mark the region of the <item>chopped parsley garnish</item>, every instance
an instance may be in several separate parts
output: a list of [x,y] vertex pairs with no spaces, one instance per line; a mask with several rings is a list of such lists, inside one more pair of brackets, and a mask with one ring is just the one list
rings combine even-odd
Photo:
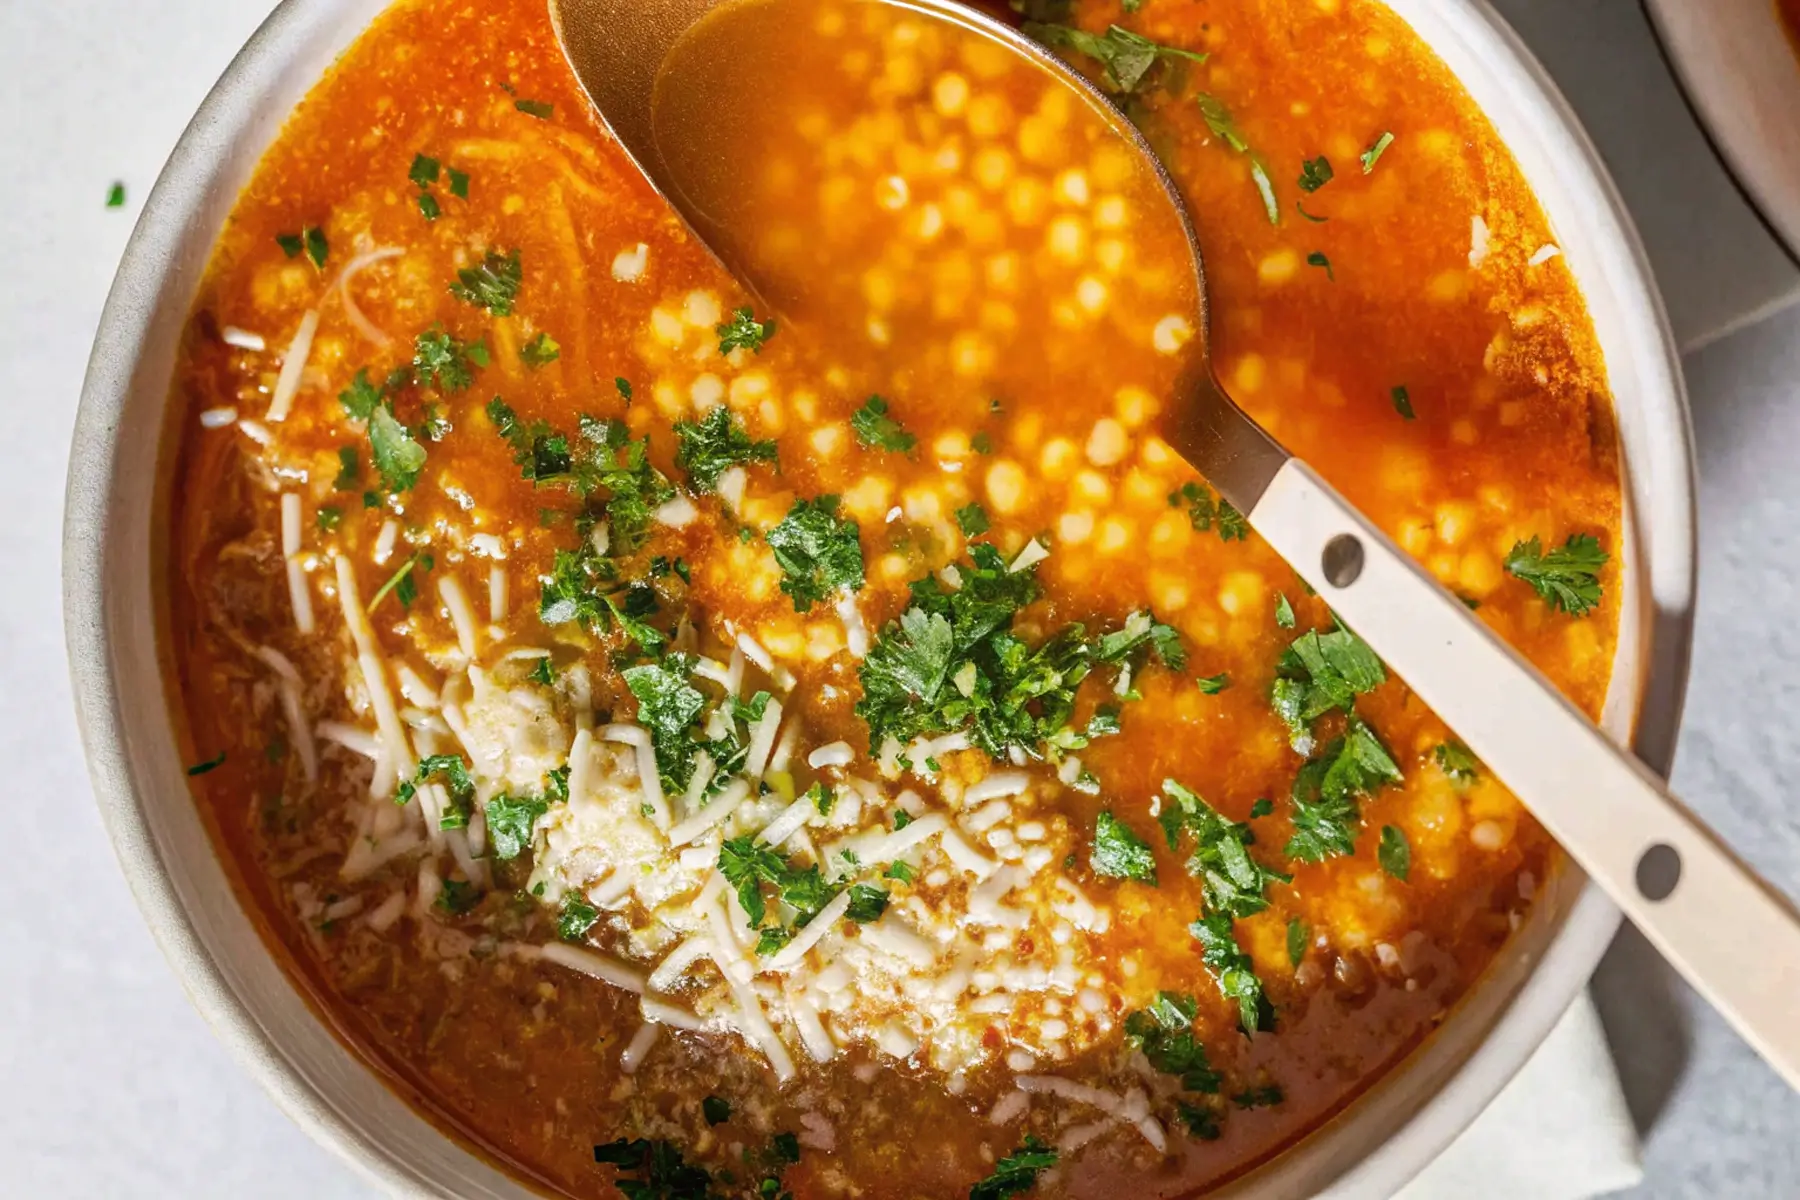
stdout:
[[551,655],[546,654],[538,659],[528,676],[533,681],[547,687],[554,685],[556,677],[556,669]]
[[1249,527],[1246,518],[1223,497],[1214,498],[1213,493],[1201,484],[1191,481],[1168,495],[1169,507],[1178,508],[1186,506],[1191,525],[1197,531],[1216,530],[1222,541],[1244,540],[1248,537]]
[[316,513],[316,527],[320,532],[329,533],[338,529],[342,518],[342,510],[334,506],[321,506]]
[[527,424],[520,422],[513,409],[497,396],[487,403],[485,411],[496,430],[512,449],[514,461],[520,468],[522,477],[539,485],[566,477],[571,473],[574,463],[572,450],[567,436],[554,430],[548,423],[540,420]]
[[1090,863],[1096,874],[1107,877],[1120,878],[1153,885],[1157,883],[1156,865],[1153,852],[1148,844],[1127,825],[1119,821],[1110,810],[1103,810],[1097,817],[1093,847],[1090,854]]
[[598,911],[577,892],[571,891],[565,895],[557,920],[557,933],[562,940],[574,942],[583,940],[586,934],[598,920]]
[[1255,973],[1253,960],[1239,948],[1234,936],[1231,917],[1227,913],[1213,912],[1190,924],[1190,932],[1201,945],[1202,960],[1214,976],[1224,997],[1238,1004],[1241,1025],[1245,1032],[1253,1034],[1273,1027],[1273,1011],[1264,995],[1262,982]]
[[1139,91],[1159,62],[1175,60],[1204,64],[1207,54],[1164,45],[1117,25],[1111,25],[1105,34],[1094,34],[1074,27],[1032,21],[1023,24],[1022,31],[1045,46],[1060,49],[1069,49],[1093,59],[1102,69],[1102,83],[1112,92],[1128,96]]
[[984,507],[978,503],[972,503],[955,511],[954,515],[959,528],[966,538],[972,538],[988,532],[991,527],[990,519]]
[[702,1102],[702,1110],[704,1118],[709,1126],[716,1126],[731,1120],[732,1107],[728,1101],[716,1095],[708,1095]]
[[909,453],[916,444],[916,437],[909,433],[894,419],[889,416],[889,403],[880,395],[871,395],[862,407],[853,413],[850,424],[858,442],[868,448],[897,453]]
[[480,899],[480,889],[473,882],[448,878],[443,880],[435,905],[438,909],[452,915],[458,915],[468,912],[476,906]]
[[1178,1078],[1183,1090],[1205,1094],[1218,1093],[1222,1081],[1220,1075],[1211,1067],[1205,1045],[1193,1032],[1193,1022],[1199,1005],[1192,995],[1159,991],[1150,1008],[1133,1012],[1126,1017],[1124,1027],[1128,1043],[1140,1051],[1153,1069]]
[[884,872],[884,876],[908,884],[912,883],[914,879],[914,869],[908,864],[902,861],[894,861],[888,865]]
[[227,759],[227,753],[222,751],[215,757],[189,766],[186,770],[187,777],[196,777],[208,774],[224,764]]
[[1324,269],[1330,282],[1335,282],[1335,276],[1334,269],[1330,260],[1324,253],[1315,251],[1309,254],[1306,260],[1307,264],[1311,266]]
[[1272,181],[1260,156],[1253,151],[1235,123],[1227,107],[1217,98],[1206,93],[1199,93],[1195,99],[1211,132],[1233,151],[1245,155],[1250,163],[1250,172],[1271,224],[1279,226],[1281,212]]
[[920,737],[966,731],[972,742],[998,761],[1018,753],[1055,762],[1063,751],[1085,746],[1083,735],[1071,725],[1077,688],[1100,660],[1101,645],[1125,659],[1181,653],[1173,632],[1144,613],[1117,633],[1090,639],[1082,625],[1070,625],[1034,648],[1011,631],[1015,615],[1039,596],[1033,567],[1011,572],[997,549],[986,542],[971,545],[969,563],[959,564],[960,586],[952,592],[931,575],[912,583],[912,606],[883,629],[859,670],[864,695],[855,712],[869,725],[871,754],[890,738],[904,745]]
[[422,188],[435,184],[440,176],[440,161],[420,153],[416,155],[410,168],[408,177],[410,181]]
[[1284,1092],[1279,1085],[1267,1084],[1262,1086],[1252,1087],[1231,1097],[1232,1103],[1241,1109],[1253,1109],[1280,1105],[1284,1100]]
[[467,199],[469,195],[470,178],[468,174],[450,166],[446,171],[449,189],[452,195],[461,199]]
[[747,349],[758,355],[767,341],[777,333],[777,326],[774,320],[758,322],[751,307],[745,306],[735,309],[730,319],[716,327],[715,331],[719,339],[719,351],[721,355],[727,355],[738,349]]
[[1197,680],[1197,686],[1202,693],[1208,695],[1217,695],[1228,689],[1231,682],[1229,673],[1221,673],[1216,675]]
[[671,655],[660,662],[629,667],[621,675],[639,704],[637,722],[650,730],[659,770],[666,790],[673,792],[684,790],[692,772],[692,757],[698,747],[687,732],[705,706],[705,697],[687,681],[689,661],[682,655]]
[[1287,726],[1294,743],[1301,744],[1310,736],[1310,723],[1333,709],[1349,712],[1355,697],[1372,691],[1387,680],[1384,666],[1369,645],[1348,629],[1341,628],[1322,634],[1315,630],[1300,635],[1280,659],[1271,695],[1274,710]]
[[305,229],[302,236],[306,258],[321,272],[326,264],[329,254],[329,247],[326,236],[320,227],[312,226]]
[[389,491],[395,493],[411,490],[416,484],[427,458],[427,451],[396,418],[387,406],[375,407],[369,418],[368,427],[373,463]]
[[537,370],[557,360],[560,356],[560,345],[546,332],[540,331],[529,341],[523,344],[520,349],[520,358],[524,365],[531,370]]
[[435,565],[433,556],[421,551],[410,556],[373,596],[365,610],[372,613],[389,592],[393,592],[404,608],[409,608],[417,594],[417,584],[413,577],[415,571],[430,571]]
[[893,813],[893,828],[897,831],[905,828],[912,823],[914,819],[911,814],[902,809],[896,809]]
[[1480,778],[1480,762],[1461,741],[1451,741],[1437,745],[1433,751],[1433,756],[1439,768],[1459,791],[1465,790]]
[[1059,1159],[1057,1150],[1028,1133],[1019,1148],[996,1163],[994,1171],[971,1187],[968,1200],[1004,1200],[1031,1191],[1041,1173],[1054,1167]]
[[1562,547],[1545,552],[1539,537],[1517,543],[1505,559],[1506,570],[1529,585],[1555,609],[1576,617],[1585,616],[1601,603],[1603,590],[1598,576],[1611,558],[1593,535],[1575,534],[1570,536]]
[[502,860],[513,859],[530,847],[536,822],[548,812],[548,804],[544,799],[530,796],[520,797],[502,794],[488,800],[484,809],[488,836],[495,858]]
[[368,420],[375,410],[384,400],[384,389],[371,382],[367,368],[359,369],[352,381],[339,395],[340,404],[350,418],[358,420]]
[[1185,869],[1202,883],[1207,912],[1241,918],[1254,915],[1268,908],[1266,889],[1269,882],[1291,882],[1291,877],[1264,867],[1249,855],[1247,847],[1255,840],[1247,824],[1229,821],[1193,792],[1171,779],[1163,781],[1163,804],[1158,818],[1171,851],[1178,849],[1183,831],[1192,832],[1194,849]]
[[1181,644],[1179,632],[1172,627],[1158,622],[1148,610],[1140,610],[1129,614],[1120,629],[1104,634],[1093,643],[1092,654],[1097,662],[1120,664],[1143,647],[1151,648],[1160,662],[1173,670],[1183,670],[1186,665],[1186,653]]
[[1309,937],[1309,932],[1305,922],[1299,917],[1289,918],[1286,928],[1286,947],[1290,964],[1297,968],[1304,961]]
[[879,919],[886,910],[890,900],[889,893],[883,888],[861,884],[855,884],[850,889],[851,901],[846,913],[850,920],[860,923],[868,923]]
[[1364,175],[1371,174],[1377,162],[1396,140],[1395,135],[1388,131],[1384,131],[1360,157]]
[[540,120],[549,120],[553,114],[554,107],[552,103],[529,99],[517,99],[514,106],[516,110]]
[[629,380],[621,376],[614,379],[615,388],[625,403],[628,409],[633,398],[633,388]]
[[333,482],[334,490],[344,492],[357,490],[360,480],[360,465],[358,452],[355,447],[345,446],[338,449],[339,471]]
[[481,264],[457,271],[458,282],[449,286],[449,294],[472,306],[484,309],[493,315],[502,317],[511,315],[522,281],[522,265],[519,251],[515,248],[506,256],[492,250],[486,252]]
[[472,386],[474,366],[486,365],[480,361],[486,349],[461,342],[438,326],[416,336],[412,364],[413,381],[419,386],[433,388],[444,393],[457,393]]
[[1303,767],[1295,779],[1292,794],[1294,832],[1285,849],[1287,857],[1314,864],[1354,852],[1361,821],[1359,798],[1388,783],[1399,783],[1403,776],[1380,739],[1363,721],[1352,716],[1346,734]]
[[1272,800],[1265,796],[1257,799],[1253,804],[1249,814],[1251,819],[1259,819],[1271,815],[1275,809]]
[[1178,1117],[1191,1136],[1202,1140],[1211,1141],[1218,1140],[1222,1135],[1218,1112],[1211,1107],[1184,1102],[1178,1102],[1177,1110]]
[[1386,873],[1403,882],[1408,882],[1411,863],[1411,851],[1409,842],[1403,830],[1396,825],[1387,825],[1382,828],[1378,848],[1378,861]]
[[1317,191],[1335,178],[1333,168],[1328,158],[1322,155],[1317,158],[1303,161],[1302,168],[1298,183],[1301,190],[1309,194]]
[[427,192],[420,192],[417,201],[421,214],[427,222],[435,222],[441,215],[441,207],[436,197]]
[[299,234],[293,233],[282,233],[275,235],[275,239],[287,258],[291,259],[297,257],[304,251],[305,245],[303,237]]
[[792,598],[797,612],[804,612],[839,589],[858,591],[865,583],[863,558],[857,522],[838,516],[839,497],[824,496],[811,500],[798,500],[786,518],[764,536],[784,574],[780,588]]
[[[703,1168],[688,1164],[672,1142],[640,1139],[622,1140],[593,1147],[595,1163],[617,1167],[619,1175],[613,1184],[627,1200],[710,1200],[712,1193],[712,1175]],[[547,118],[549,105],[544,105],[542,114],[532,114]],[[536,102],[520,101],[519,106]]]
[[107,191],[105,206],[110,209],[123,207],[126,203],[126,188],[124,182],[114,182]]
[[1409,421],[1416,419],[1416,414],[1410,398],[1409,390],[1405,385],[1392,387],[1390,395],[1392,403],[1395,410],[1402,418]]
[[1296,625],[1296,617],[1290,601],[1283,593],[1278,593],[1274,611],[1276,623],[1281,629],[1293,629]]
[[720,404],[698,422],[677,422],[674,427],[678,442],[675,464],[686,471],[693,491],[708,493],[715,491],[720,476],[731,467],[760,462],[776,463],[778,459],[777,445],[773,440],[756,441],[752,439],[730,409]]

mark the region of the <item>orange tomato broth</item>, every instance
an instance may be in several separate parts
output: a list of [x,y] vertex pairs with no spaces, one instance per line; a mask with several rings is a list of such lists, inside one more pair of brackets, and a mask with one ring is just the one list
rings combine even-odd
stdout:
[[[860,596],[872,634],[906,608],[908,582],[967,557],[952,510],[981,503],[1009,560],[1041,537],[1043,595],[1015,629],[1039,639],[1074,621],[1105,629],[1146,608],[1183,636],[1185,669],[1144,663],[1119,731],[1080,752],[1100,795],[1063,788],[1040,811],[1078,884],[1113,905],[1115,923],[1091,948],[1107,966],[1113,1019],[1164,989],[1197,999],[1196,1033],[1232,1092],[1277,1084],[1279,1105],[1218,1112],[1223,1135],[1150,1156],[1140,1144],[1070,1155],[1042,1191],[1097,1195],[1124,1171],[1156,1195],[1187,1194],[1232,1178],[1314,1128],[1407,1055],[1474,983],[1555,866],[1554,847],[1498,782],[1454,782],[1433,755],[1452,735],[1394,678],[1355,706],[1399,762],[1405,781],[1364,797],[1356,854],[1308,865],[1273,853],[1292,833],[1287,796],[1302,762],[1268,700],[1281,652],[1331,615],[1265,545],[1197,528],[1180,488],[1200,483],[1153,435],[1183,363],[1152,331],[1193,302],[1127,171],[1115,182],[1128,216],[1115,254],[1097,216],[1078,250],[1050,240],[1070,199],[1071,138],[1028,133],[1031,83],[971,80],[968,102],[1009,89],[1019,107],[951,168],[920,160],[903,204],[879,189],[919,153],[847,121],[870,97],[896,104],[931,87],[872,53],[866,72],[831,73],[831,34],[797,34],[792,94],[766,97],[769,127],[790,121],[818,152],[773,164],[726,228],[812,290],[760,353],[720,357],[697,293],[745,302],[605,135],[565,67],[536,0],[472,0],[453,9],[404,2],[380,17],[298,108],[235,208],[197,298],[176,380],[184,420],[173,505],[171,661],[198,759],[228,756],[194,785],[242,891],[293,970],[346,1038],[433,1119],[542,1186],[574,1195],[610,1194],[591,1147],[621,1137],[666,1137],[708,1168],[755,1172],[766,1140],[829,1102],[858,1119],[780,1174],[796,1197],[959,1195],[1035,1127],[985,1121],[1007,1080],[993,1067],[953,1090],[927,1064],[856,1049],[782,1089],[728,1038],[663,1035],[652,1067],[628,1077],[617,1064],[635,1015],[614,988],[492,949],[493,939],[554,940],[554,914],[499,892],[468,916],[405,916],[411,941],[317,909],[405,883],[411,865],[346,886],[336,868],[357,832],[342,816],[363,782],[329,751],[305,788],[256,646],[275,647],[299,669],[312,718],[351,720],[353,691],[329,568],[314,576],[320,634],[297,634],[288,598],[277,491],[300,490],[307,555],[345,554],[370,598],[409,552],[436,552],[409,612],[387,599],[374,633],[390,655],[456,643],[434,579],[474,571],[473,533],[505,536],[509,637],[542,643],[534,583],[576,539],[568,497],[527,483],[482,408],[490,396],[571,432],[577,412],[624,421],[675,481],[673,421],[694,419],[695,380],[707,373],[749,434],[780,446],[735,514],[700,496],[701,520],[656,534],[655,551],[692,565],[692,588],[657,581],[662,601],[757,631],[798,678],[791,696],[813,743],[869,740],[854,713],[858,666],[818,613],[797,616],[761,537],[798,499],[833,494],[858,519],[868,580]],[[1319,469],[1592,714],[1604,698],[1619,614],[1614,567],[1599,609],[1582,620],[1554,612],[1500,564],[1515,542],[1587,532],[1619,544],[1619,478],[1602,363],[1580,298],[1516,165],[1443,67],[1379,4],[1152,0],[1137,13],[1077,4],[1083,29],[1123,21],[1150,38],[1210,55],[1138,98],[1136,115],[1185,191],[1205,245],[1218,372],[1252,416]],[[1275,1031],[1247,1038],[1187,931],[1203,900],[1147,808],[1164,778],[1175,778],[1255,833],[1258,857],[1294,877],[1234,929],[1277,1013]],[[447,420],[414,490],[361,507],[376,483],[366,443],[335,400],[361,368],[382,379],[433,325],[490,351],[472,390],[401,389],[402,421]],[[267,445],[199,413],[267,408],[285,346],[308,309],[322,314],[299,394]],[[1155,846],[1160,886],[1098,878],[1090,862],[1092,822],[1104,807]],[[445,291],[484,251],[516,249],[524,268],[516,314],[492,318]],[[846,421],[876,391],[918,443],[911,455],[856,446]],[[597,707],[630,711],[609,640],[563,641],[596,675]],[[1234,152],[1201,118],[1194,90],[1220,98],[1255,156]],[[407,179],[419,153],[469,175],[468,197]],[[1377,866],[1378,830],[1403,829],[1412,855],[1404,884]],[[1071,1059],[1074,1074],[1108,1075],[1124,1035],[1114,1031]],[[322,271],[276,240],[314,225],[331,247]],[[405,249],[333,290],[343,263],[378,245]],[[640,242],[650,247],[645,277],[621,282],[608,265]],[[1336,177],[1310,193],[1295,186],[1302,163],[1325,155]],[[409,540],[383,567],[369,553],[390,518]],[[716,1130],[698,1112],[705,1094],[728,1095],[738,1116]],[[560,357],[533,370],[520,355],[540,332],[554,336]],[[977,145],[1006,145],[1012,164],[983,183]],[[441,931],[465,932],[491,953],[453,962]],[[1266,162],[1281,220],[1271,223],[1250,172]],[[1079,722],[1109,700],[1107,675],[1081,690]],[[361,479],[338,490],[342,446],[359,447]],[[342,300],[349,291],[390,346],[361,333]],[[226,342],[230,327],[266,334],[266,353]],[[1366,173],[1358,160],[1385,130],[1394,140]],[[1292,920],[1308,931],[1301,963],[1288,958]],[[919,117],[907,131],[948,138],[947,125]],[[1104,163],[1087,182],[1104,199]]]

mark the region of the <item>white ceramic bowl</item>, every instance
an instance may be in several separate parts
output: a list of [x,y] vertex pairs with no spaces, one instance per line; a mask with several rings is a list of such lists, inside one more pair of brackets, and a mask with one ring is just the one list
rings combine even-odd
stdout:
[[[285,0],[240,54],[194,118],[147,203],[106,306],[84,390],[71,462],[65,529],[66,624],[78,709],[99,804],[138,903],[190,996],[224,1041],[294,1119],[373,1180],[402,1194],[518,1198],[531,1192],[416,1114],[340,1041],[271,955],[237,899],[188,792],[164,685],[159,590],[166,539],[161,518],[173,437],[168,400],[178,339],[211,247],[235,198],[291,108],[383,6],[383,0]],[[1606,724],[1657,767],[1667,767],[1685,684],[1695,560],[1691,448],[1678,357],[1638,239],[1595,152],[1544,72],[1483,0],[1390,0],[1459,76],[1509,144],[1539,196],[1585,293],[1607,360],[1627,467],[1626,615]],[[1318,1195],[1386,1200],[1466,1127],[1529,1057],[1590,976],[1618,924],[1616,910],[1572,869],[1550,888],[1488,976],[1425,1046],[1312,1138],[1230,1189],[1267,1200]]]
[[1689,99],[1723,157],[1771,227],[1795,255],[1800,256],[1800,76],[1800,50],[1783,27],[1773,0],[1644,0],[1663,45]]

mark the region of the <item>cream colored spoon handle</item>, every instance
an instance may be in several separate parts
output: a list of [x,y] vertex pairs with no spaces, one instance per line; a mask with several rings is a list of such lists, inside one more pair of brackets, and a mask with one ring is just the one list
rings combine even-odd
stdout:
[[1297,458],[1285,464],[1249,515],[1250,523],[1530,809],[1554,837],[1688,980],[1795,1089],[1800,1091],[1800,918],[1792,904],[1741,862],[1636,759],[1613,744],[1540,675]]

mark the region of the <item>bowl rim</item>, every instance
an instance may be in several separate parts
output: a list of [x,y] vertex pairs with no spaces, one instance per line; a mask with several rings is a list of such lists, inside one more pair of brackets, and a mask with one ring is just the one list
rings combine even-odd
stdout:
[[[166,286],[171,255],[209,182],[220,140],[239,139],[253,122],[257,83],[277,74],[347,0],[281,0],[222,74],[177,142],[132,233],[103,311],[83,388],[72,444],[63,530],[65,630],[77,715],[97,805],[137,906],[191,1002],[231,1053],[294,1122],[368,1181],[394,1194],[441,1194],[423,1172],[344,1116],[294,1064],[241,996],[204,942],[174,883],[132,771],[133,723],[114,672],[105,582],[121,424],[130,405],[133,373],[150,340],[141,298]],[[1604,214],[1613,236],[1614,265],[1629,282],[1627,320],[1662,348],[1662,361],[1643,364],[1661,385],[1654,424],[1668,440],[1661,483],[1675,490],[1658,509],[1675,542],[1659,548],[1658,581],[1667,592],[1653,631],[1654,657],[1646,666],[1634,746],[1650,767],[1668,773],[1688,678],[1696,560],[1695,456],[1679,353],[1641,241],[1611,177],[1566,100],[1536,58],[1486,0],[1435,0],[1465,32],[1505,52],[1519,103],[1535,108],[1534,118],[1559,134],[1579,198]],[[1571,878],[1582,890],[1524,982],[1475,1047],[1392,1134],[1340,1173],[1327,1189],[1333,1197],[1389,1197],[1448,1147],[1523,1066],[1587,983],[1619,925],[1619,912],[1570,865]],[[1425,0],[1387,0],[1398,11]],[[1386,1074],[1391,1081],[1407,1069],[1404,1062]]]

